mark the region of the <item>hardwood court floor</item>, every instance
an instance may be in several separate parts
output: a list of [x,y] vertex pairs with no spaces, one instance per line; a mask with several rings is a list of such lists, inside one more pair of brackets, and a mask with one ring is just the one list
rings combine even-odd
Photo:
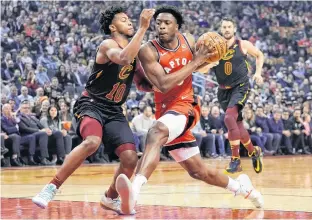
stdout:
[[[55,174],[57,167],[35,167],[16,169],[2,169],[1,176],[1,219],[112,219],[195,219],[262,218],[312,219],[312,156],[295,156],[291,157],[264,157],[264,169],[261,174],[257,174],[252,170],[251,161],[247,158],[242,161],[244,172],[249,175],[257,189],[264,195],[265,205],[263,210],[255,210],[250,202],[240,197],[235,197],[227,191],[190,178],[180,166],[174,162],[162,162],[152,176],[147,184],[142,189],[138,204],[136,208],[137,214],[133,216],[119,216],[114,212],[101,209],[99,203],[102,194],[108,187],[117,164],[87,165],[81,167],[68,179],[47,209],[43,210],[32,204],[31,199]],[[204,160],[209,167],[215,167],[221,170],[227,165],[228,160]]]

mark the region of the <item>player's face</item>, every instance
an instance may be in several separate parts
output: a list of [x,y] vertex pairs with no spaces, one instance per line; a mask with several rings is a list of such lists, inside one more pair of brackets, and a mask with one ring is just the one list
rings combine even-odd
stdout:
[[223,37],[227,40],[228,40],[234,37],[235,32],[236,28],[235,28],[233,23],[230,21],[223,21],[221,25],[221,33]]
[[115,15],[113,20],[112,25],[115,31],[126,36],[130,38],[131,37],[134,35],[134,29],[132,23],[129,18],[125,13],[119,13]]
[[162,42],[168,43],[174,40],[177,32],[178,32],[178,26],[177,22],[175,18],[172,14],[168,13],[161,13],[157,16],[156,21],[156,29],[159,40]]

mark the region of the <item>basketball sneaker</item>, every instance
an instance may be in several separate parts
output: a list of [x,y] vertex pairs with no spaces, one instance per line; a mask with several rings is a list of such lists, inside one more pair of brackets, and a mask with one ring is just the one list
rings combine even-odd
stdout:
[[239,177],[235,180],[239,182],[240,186],[239,190],[234,194],[237,195],[242,195],[245,199],[249,199],[253,204],[256,208],[263,208],[264,202],[262,194],[254,188],[249,177],[245,174],[242,174],[238,176]]
[[[104,209],[112,210],[118,213],[119,214],[124,214],[121,210],[120,208],[121,202],[119,198],[119,197],[112,199],[106,196],[106,192],[102,197],[100,203],[101,207]],[[129,213],[132,215],[136,213],[134,209]]]
[[41,208],[45,209],[50,201],[53,199],[57,191],[57,189],[55,185],[51,183],[50,183],[46,185],[36,196],[32,198],[32,202],[34,203]]
[[242,171],[241,161],[240,158],[238,158],[232,157],[228,167],[225,171],[228,173],[232,174],[237,173]]
[[248,152],[249,157],[253,158],[252,159],[252,164],[255,172],[257,173],[261,173],[262,171],[263,166],[262,161],[262,151],[260,147],[256,146],[255,147],[254,151],[250,154]]
[[126,175],[122,174],[121,174],[117,177],[116,182],[116,189],[120,197],[121,202],[120,203],[120,209],[123,214],[131,214],[136,204],[136,202],[134,199],[132,187],[132,185],[130,181]]

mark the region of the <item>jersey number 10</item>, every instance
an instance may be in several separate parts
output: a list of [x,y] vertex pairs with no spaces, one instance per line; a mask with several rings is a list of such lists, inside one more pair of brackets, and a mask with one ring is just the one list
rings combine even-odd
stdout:
[[117,103],[121,101],[123,97],[124,93],[126,89],[126,84],[122,83],[121,85],[119,81],[118,83],[114,84],[112,89],[109,94],[108,93],[105,97],[110,100],[112,100]]
[[224,71],[226,75],[231,75],[232,71],[232,63],[227,61],[226,63],[225,61],[224,67]]

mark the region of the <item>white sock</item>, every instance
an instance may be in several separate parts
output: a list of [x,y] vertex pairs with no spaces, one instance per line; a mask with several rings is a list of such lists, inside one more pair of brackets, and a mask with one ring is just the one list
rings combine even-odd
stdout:
[[140,174],[137,174],[134,179],[132,183],[133,195],[134,200],[137,201],[139,196],[139,195],[142,185],[146,183],[147,182],[147,178],[144,176]]
[[235,193],[239,190],[240,186],[239,182],[229,177],[228,176],[229,180],[228,184],[226,188],[227,189],[231,191],[231,192]]

